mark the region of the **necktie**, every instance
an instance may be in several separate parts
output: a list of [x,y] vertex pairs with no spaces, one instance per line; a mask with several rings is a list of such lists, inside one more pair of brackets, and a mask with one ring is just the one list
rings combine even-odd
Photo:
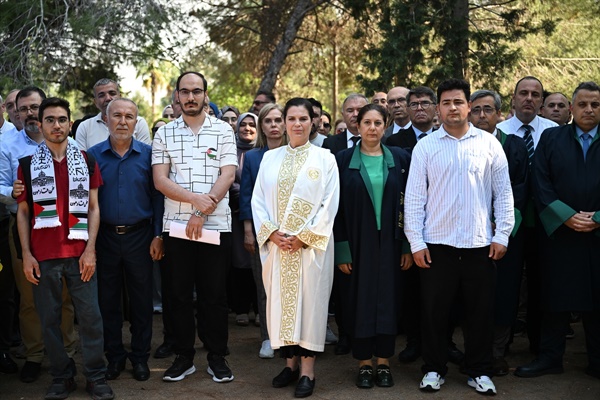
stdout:
[[521,126],[525,129],[524,135],[524,139],[528,153],[529,165],[531,165],[532,160],[534,153],[534,145],[533,138],[531,132],[531,126],[527,125],[525,125]]
[[583,150],[584,160],[586,159],[586,155],[590,145],[590,141],[591,137],[588,133],[585,133],[581,135],[582,145]]
[[422,133],[418,136],[418,140],[420,140],[427,136],[427,133]]
[[352,147],[355,147],[358,141],[361,139],[360,136],[354,136],[350,138],[353,143]]

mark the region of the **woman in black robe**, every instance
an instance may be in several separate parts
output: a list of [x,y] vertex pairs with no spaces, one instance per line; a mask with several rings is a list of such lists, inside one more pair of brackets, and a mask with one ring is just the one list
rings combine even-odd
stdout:
[[[340,288],[348,315],[344,315],[345,328],[352,338],[353,357],[359,361],[359,372],[356,383],[359,388],[372,388],[374,383],[382,387],[389,387],[394,384],[389,367],[389,360],[394,354],[398,300],[401,289],[401,271],[410,268],[412,264],[412,256],[403,231],[403,199],[410,161],[409,153],[400,148],[389,148],[381,144],[386,120],[386,111],[378,105],[370,104],[361,109],[357,118],[361,140],[355,147],[338,153],[336,157],[340,174],[340,204],[334,227],[335,251],[335,263],[341,271],[349,276],[348,284]],[[377,357],[377,370],[374,377],[372,357]]]

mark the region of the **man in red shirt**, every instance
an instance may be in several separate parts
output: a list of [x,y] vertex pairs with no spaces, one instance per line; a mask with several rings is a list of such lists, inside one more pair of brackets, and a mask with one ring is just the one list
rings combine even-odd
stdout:
[[97,295],[95,243],[99,224],[98,188],[102,183],[99,169],[95,161],[90,163],[74,142],[67,140],[71,125],[69,103],[63,99],[47,98],[39,106],[39,120],[44,139],[34,154],[19,161],[18,178],[23,184],[18,192],[18,204],[17,221],[23,255],[23,269],[27,280],[33,284],[34,301],[41,320],[46,348],[51,364],[50,371],[53,381],[44,399],[64,399],[77,388],[74,379],[76,372],[74,361],[65,352],[60,329],[61,316],[59,311],[62,303],[62,278],[66,281],[79,321],[84,370],[87,381],[86,389],[94,399],[114,399],[114,394],[105,381],[106,368],[103,357],[103,330]]

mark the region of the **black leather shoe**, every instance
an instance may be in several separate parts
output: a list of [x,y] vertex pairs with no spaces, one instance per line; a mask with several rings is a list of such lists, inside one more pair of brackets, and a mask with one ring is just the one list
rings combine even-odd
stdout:
[[585,370],[585,374],[595,378],[600,379],[600,368],[595,368],[591,366],[588,366]]
[[340,336],[338,342],[335,347],[334,352],[335,355],[342,355],[349,354],[351,349],[348,337],[346,336]]
[[173,345],[171,343],[163,342],[156,350],[154,354],[154,358],[159,359],[167,358],[172,356],[174,353],[173,349]]
[[375,382],[377,386],[382,387],[390,387],[394,386],[394,383],[389,366],[381,364],[377,366],[377,370]]
[[125,359],[115,362],[110,362],[107,367],[106,373],[105,374],[105,378],[108,380],[113,380],[117,379],[120,375],[120,374],[125,368],[126,359]]
[[73,378],[69,378],[65,379],[61,378],[55,378],[48,389],[44,398],[46,400],[59,400],[66,399],[70,393],[76,390],[76,384]]
[[558,374],[563,373],[563,368],[562,363],[554,363],[544,360],[536,359],[531,362],[525,365],[517,367],[514,373],[515,376],[521,377],[525,378],[536,377],[548,374]]
[[448,349],[448,360],[453,363],[457,365],[461,365],[461,364],[464,360],[464,353],[454,346],[449,346]]
[[306,376],[302,376],[299,381],[296,387],[295,392],[295,398],[303,398],[311,396],[313,392],[315,385],[316,379],[311,380]]
[[509,366],[504,357],[495,357],[493,363],[494,376],[504,376],[508,374],[509,370]]
[[114,393],[110,387],[104,379],[100,379],[92,382],[88,381],[86,385],[86,390],[91,396],[93,400],[110,400],[114,399]]
[[41,363],[32,362],[27,360],[21,370],[20,376],[20,380],[25,383],[31,383],[38,379],[40,373],[41,367]]
[[373,380],[373,370],[372,366],[368,365],[364,365],[359,368],[359,371],[356,380],[356,385],[358,388],[367,389],[374,387]]
[[299,378],[299,367],[293,372],[290,367],[285,367],[272,381],[272,386],[275,388],[282,388],[288,386],[292,382]]
[[408,344],[407,344],[406,348],[399,353],[398,358],[399,361],[404,363],[408,363],[416,361],[420,356],[420,346],[416,344],[412,344],[410,343]]
[[5,352],[1,352],[0,355],[0,372],[6,374],[12,374],[18,372],[18,367],[17,365],[11,357],[9,353]]
[[145,381],[149,379],[150,375],[150,371],[147,363],[145,362],[139,362],[141,363],[134,364],[133,367],[133,377],[138,381]]

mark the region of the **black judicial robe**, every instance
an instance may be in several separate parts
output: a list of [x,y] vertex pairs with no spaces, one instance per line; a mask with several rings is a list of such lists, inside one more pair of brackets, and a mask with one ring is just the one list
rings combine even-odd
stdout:
[[515,209],[515,227],[510,238],[506,254],[501,260],[497,261],[497,273],[495,297],[495,324],[502,326],[511,326],[516,317],[518,306],[520,285],[523,265],[524,247],[524,240],[523,229],[519,229],[522,221],[522,217],[529,197],[528,160],[528,154],[524,140],[516,135],[507,135],[499,130],[501,143],[507,158]]
[[384,161],[387,167],[387,177],[384,170],[384,187],[381,211],[381,230],[377,231],[377,223],[372,198],[371,186],[367,172],[360,158],[360,144],[353,148],[342,151],[336,155],[340,176],[340,203],[334,226],[335,252],[335,264],[352,263],[352,273],[339,285],[345,313],[343,318],[346,331],[351,337],[360,338],[374,337],[378,334],[397,335],[397,314],[402,273],[400,263],[401,253],[411,252],[403,231],[403,203],[405,187],[410,165],[410,155],[405,150],[398,148],[389,148],[383,145]]
[[600,310],[600,228],[588,233],[577,232],[565,226],[564,222],[577,212],[584,211],[594,211],[593,221],[600,223],[600,132],[594,137],[584,161],[582,146],[576,135],[575,124],[571,124],[545,130],[536,148],[533,165],[535,196],[541,221],[546,234],[542,242],[542,261],[541,265],[542,287],[542,307],[551,312]]

